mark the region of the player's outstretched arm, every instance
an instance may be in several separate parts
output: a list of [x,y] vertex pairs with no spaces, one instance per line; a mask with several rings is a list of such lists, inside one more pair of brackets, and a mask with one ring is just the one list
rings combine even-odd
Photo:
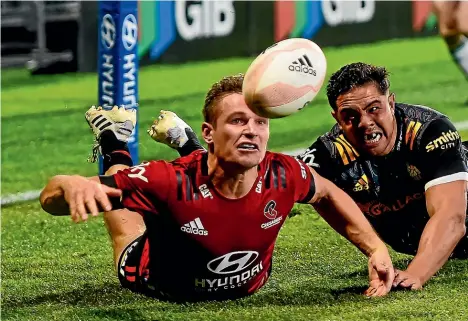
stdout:
[[467,181],[460,180],[430,187],[426,192],[426,205],[430,218],[425,227],[419,243],[419,247],[416,255],[405,271],[399,271],[394,282],[394,286],[412,289],[420,289],[446,262],[461,238],[465,235],[466,231],[465,224],[467,204]]
[[394,269],[386,246],[376,233],[355,202],[343,191],[330,181],[320,175],[310,168],[315,180],[316,192],[314,196],[309,202],[328,223],[332,227],[352,243],[369,258],[368,264],[369,270],[370,288],[364,293],[369,296],[382,296],[387,294],[391,289],[394,278]]
[[420,239],[418,250],[414,258],[405,271],[398,271],[393,286],[410,289],[420,289],[446,262],[457,244],[465,233],[468,171],[461,146],[460,136],[452,123],[446,118],[441,118],[433,121],[421,133],[414,153],[418,153],[419,164],[416,164],[425,180],[425,187],[426,207],[429,217]]
[[117,197],[121,196],[121,190],[117,189],[101,184],[98,177],[87,178],[82,176],[75,175],[71,176],[63,175],[57,175],[52,178],[41,192],[40,201],[42,208],[47,212],[54,215],[70,215],[73,221],[78,222],[81,220],[86,221],[90,212],[92,216],[97,216],[102,211],[110,211],[112,207],[109,197]]

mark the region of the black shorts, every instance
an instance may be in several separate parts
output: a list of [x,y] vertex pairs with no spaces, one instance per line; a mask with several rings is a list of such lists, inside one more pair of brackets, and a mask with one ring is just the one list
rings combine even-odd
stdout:
[[200,297],[189,295],[181,291],[177,292],[171,291],[170,295],[168,290],[163,290],[154,279],[151,279],[149,271],[150,267],[149,242],[146,233],[130,243],[121,253],[118,263],[118,277],[120,282],[123,287],[140,294],[163,301],[178,302],[200,301]]
[[123,287],[135,292],[150,296],[159,296],[160,294],[156,287],[151,285],[148,283],[149,273],[149,243],[145,233],[143,235],[137,238],[133,241],[123,250],[118,263],[118,277],[120,282]]

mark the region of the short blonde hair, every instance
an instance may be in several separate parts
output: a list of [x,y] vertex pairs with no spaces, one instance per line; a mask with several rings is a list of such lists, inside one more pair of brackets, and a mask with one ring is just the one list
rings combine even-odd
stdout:
[[244,74],[239,74],[235,75],[229,76],[223,78],[219,81],[213,84],[206,96],[205,99],[203,110],[204,121],[208,123],[213,123],[215,118],[216,104],[224,97],[229,94],[236,93],[242,93],[242,87],[244,78]]

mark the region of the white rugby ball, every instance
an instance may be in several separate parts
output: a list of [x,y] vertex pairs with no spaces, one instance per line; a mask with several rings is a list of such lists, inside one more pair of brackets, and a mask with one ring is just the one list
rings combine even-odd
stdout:
[[321,48],[311,40],[300,38],[291,38],[274,44],[261,53],[250,65],[245,75],[243,83],[243,95],[247,105],[257,114],[269,118],[278,118],[287,116],[295,113],[303,108],[314,99],[321,88],[325,78],[327,66],[326,58]]

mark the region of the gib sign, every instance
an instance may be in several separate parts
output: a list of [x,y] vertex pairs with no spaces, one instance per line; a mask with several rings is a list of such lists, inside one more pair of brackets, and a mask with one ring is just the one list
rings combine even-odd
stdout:
[[194,3],[191,1],[175,1],[175,21],[178,33],[182,39],[189,41],[200,38],[223,37],[230,35],[234,29],[235,23],[235,11],[233,1],[202,1],[198,3]]

